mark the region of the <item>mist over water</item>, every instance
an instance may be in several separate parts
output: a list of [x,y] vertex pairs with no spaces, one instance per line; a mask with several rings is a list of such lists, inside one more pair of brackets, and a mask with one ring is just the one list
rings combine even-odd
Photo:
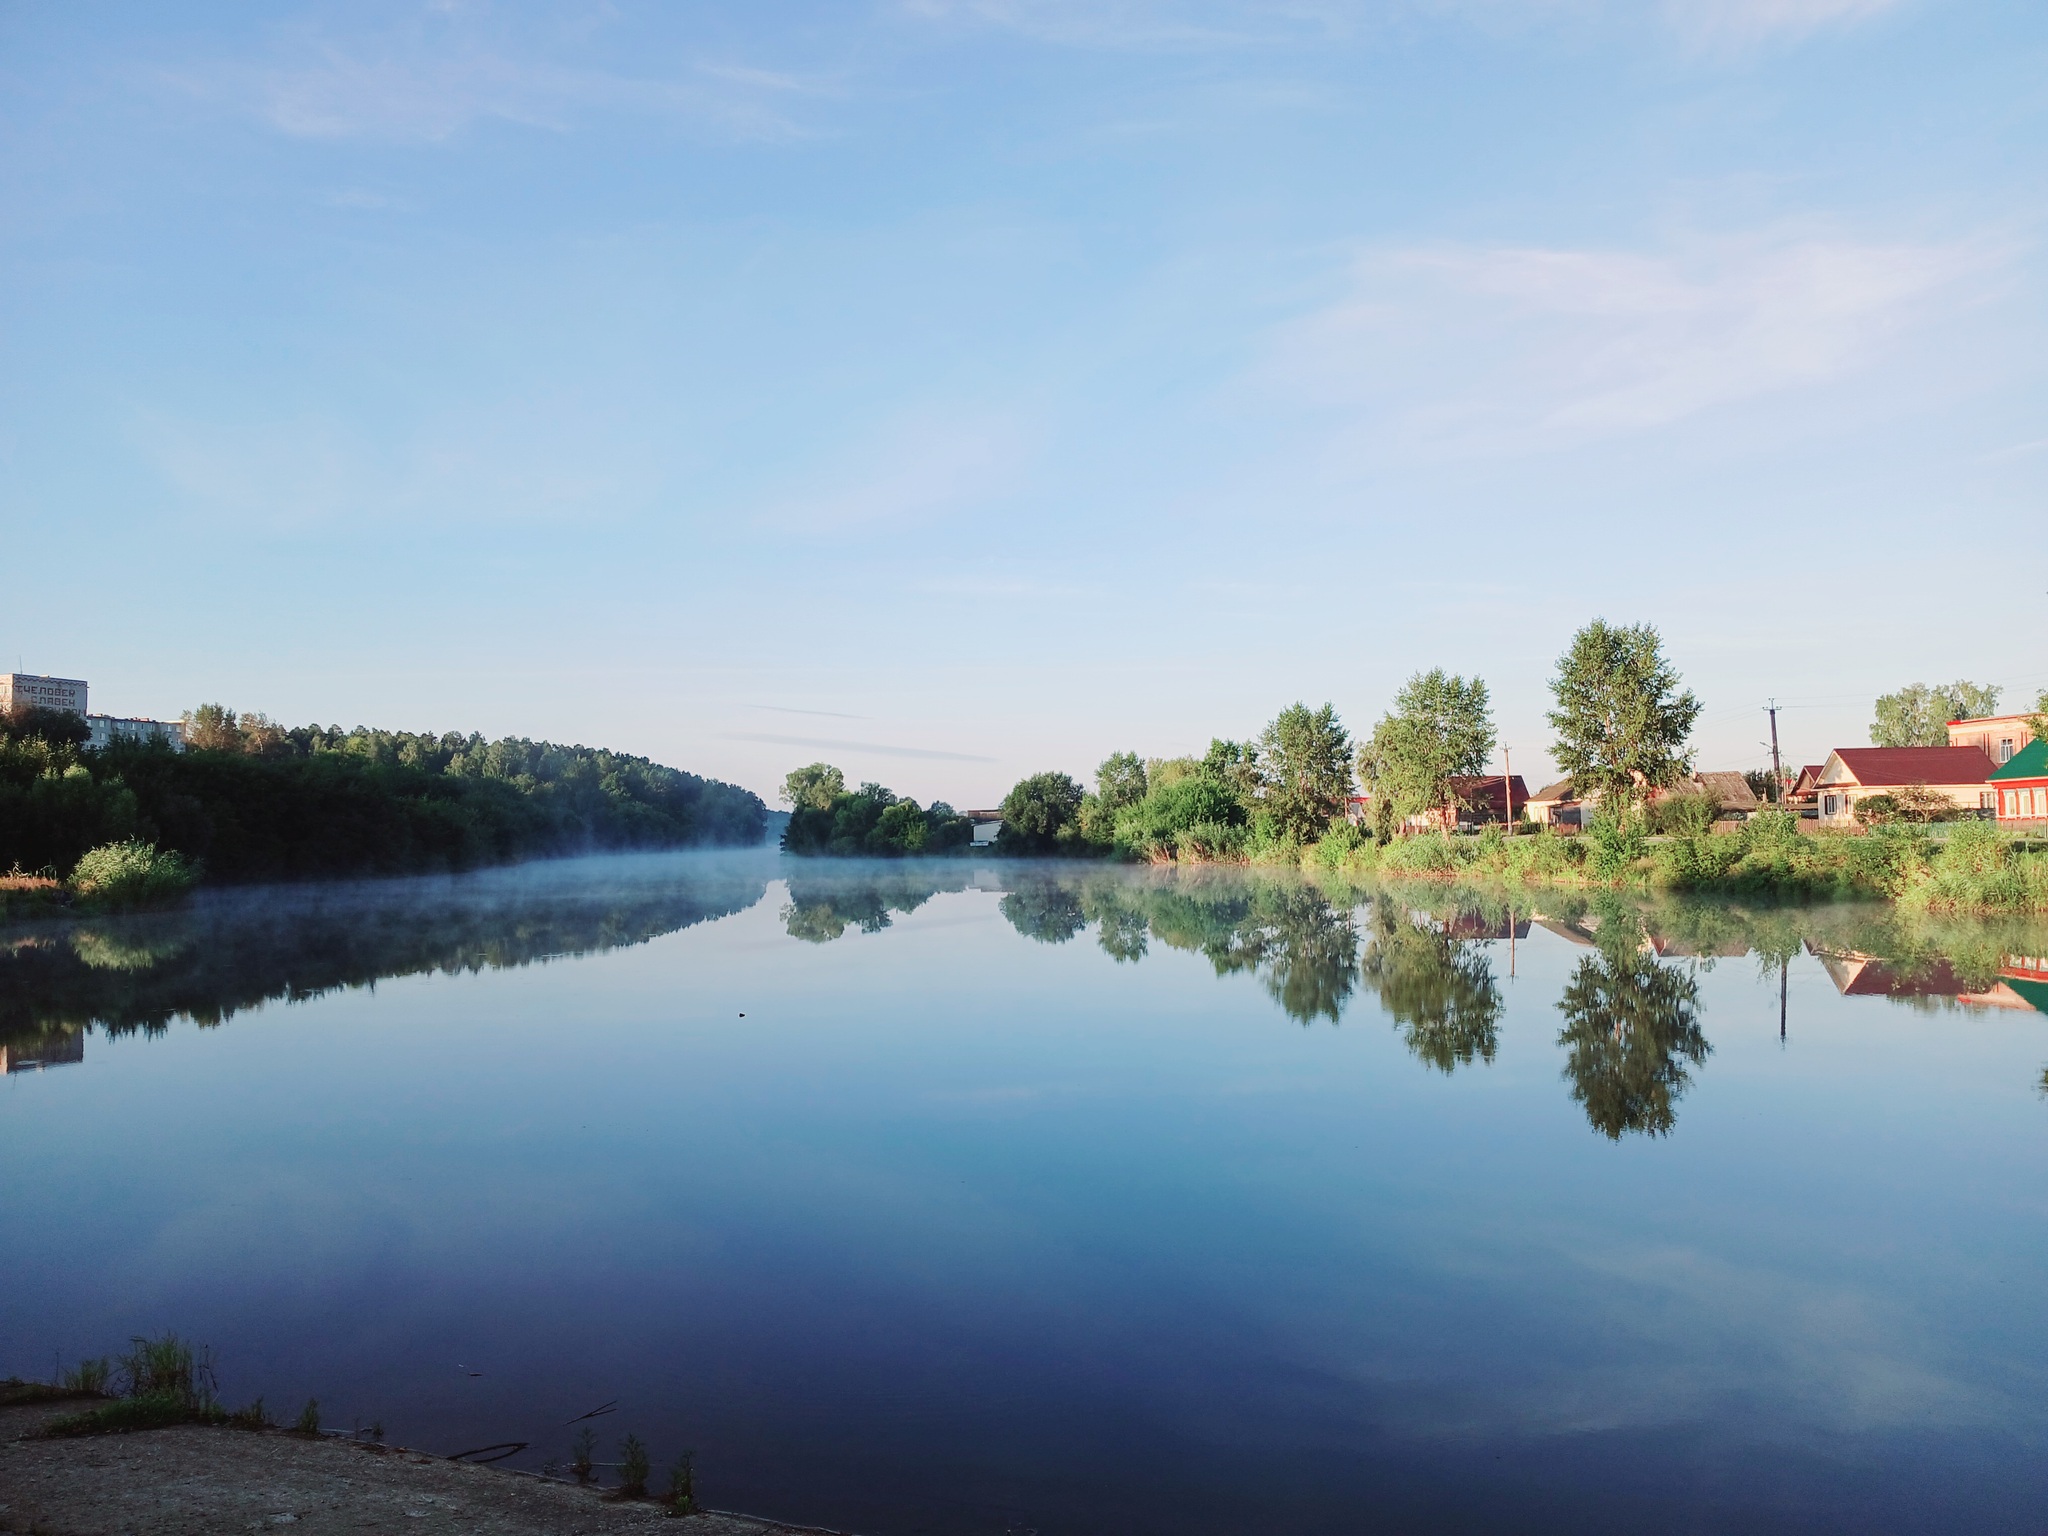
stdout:
[[6,1050],[0,1370],[32,1374],[166,1327],[211,1344],[228,1400],[320,1401],[328,1424],[381,1421],[392,1440],[441,1452],[527,1439],[520,1466],[565,1459],[575,1417],[599,1405],[599,1458],[629,1429],[665,1460],[693,1448],[708,1503],[886,1536],[908,1533],[1443,1529],[2034,1530],[2048,1493],[2048,1323],[2041,1315],[2048,927],[1907,919],[1885,907],[1776,908],[1342,884],[1247,870],[790,860],[766,850],[579,860],[445,879],[213,893],[176,913],[0,932],[0,1049]]

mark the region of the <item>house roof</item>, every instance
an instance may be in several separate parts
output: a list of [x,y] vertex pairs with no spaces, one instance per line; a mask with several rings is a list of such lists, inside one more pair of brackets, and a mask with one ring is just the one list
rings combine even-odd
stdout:
[[1858,787],[1903,786],[1918,783],[1933,785],[1976,784],[1986,782],[1994,768],[1990,758],[1976,747],[1837,748],[1831,755],[1831,761],[1838,761]]
[[1704,792],[1712,795],[1723,810],[1754,810],[1760,804],[1743,774],[1738,771],[1707,771],[1692,776]]
[[1987,776],[1993,781],[2029,780],[2048,777],[2048,741],[2037,739],[2030,742],[2005,763]]
[[1572,781],[1568,778],[1559,781],[1541,790],[1531,797],[1531,802],[1556,803],[1573,798],[1574,792]]

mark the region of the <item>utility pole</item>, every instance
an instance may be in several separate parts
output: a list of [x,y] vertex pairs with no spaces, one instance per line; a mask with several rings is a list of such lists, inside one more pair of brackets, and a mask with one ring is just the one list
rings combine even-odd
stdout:
[[1776,792],[1774,798],[1775,803],[1783,803],[1785,790],[1779,748],[1776,716],[1778,712],[1774,697],[1766,708],[1771,720],[1771,748],[1773,756],[1773,780]]
[[1504,794],[1504,802],[1506,807],[1505,824],[1511,830],[1514,820],[1512,800],[1511,749],[1503,746],[1504,768],[1503,780]]

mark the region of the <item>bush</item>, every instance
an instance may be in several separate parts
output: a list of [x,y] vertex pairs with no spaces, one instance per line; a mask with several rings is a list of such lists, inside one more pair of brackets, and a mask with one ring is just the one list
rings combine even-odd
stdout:
[[1649,829],[1654,834],[1684,837],[1695,837],[1710,833],[1719,812],[1718,802],[1712,795],[1689,791],[1666,796],[1650,804],[1647,814]]
[[1852,813],[1854,818],[1859,824],[1867,826],[1888,824],[1901,819],[1902,807],[1896,796],[1881,793],[1861,799],[1854,804]]
[[80,858],[66,883],[82,904],[105,910],[124,910],[166,903],[182,897],[197,883],[198,871],[178,853],[158,850],[153,844],[134,840],[95,847]]
[[1645,817],[1635,806],[1623,805],[1609,809],[1604,807],[1594,817],[1584,833],[1590,848],[1587,864],[1588,874],[1596,880],[1613,881],[1626,877],[1648,849]]

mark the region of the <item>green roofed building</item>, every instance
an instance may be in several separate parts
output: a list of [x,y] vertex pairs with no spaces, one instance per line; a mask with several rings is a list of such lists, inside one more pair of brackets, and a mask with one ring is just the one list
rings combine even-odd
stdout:
[[2048,741],[2035,740],[2028,743],[1988,776],[1987,783],[1996,794],[1996,815],[2000,825],[2048,824]]

